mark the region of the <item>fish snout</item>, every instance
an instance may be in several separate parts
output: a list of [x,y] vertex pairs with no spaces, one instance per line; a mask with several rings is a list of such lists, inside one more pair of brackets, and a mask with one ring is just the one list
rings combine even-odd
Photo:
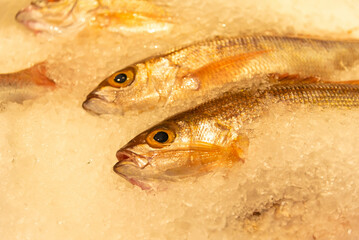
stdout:
[[132,152],[127,150],[121,150],[117,151],[116,156],[119,162],[117,163],[116,163],[115,167],[117,167],[127,165],[127,166],[131,165],[138,168],[142,168],[146,167],[149,163],[147,160],[147,159]]
[[17,13],[15,17],[16,21],[17,21],[22,24],[29,29],[35,32],[35,33],[39,33],[43,32],[46,28],[46,24],[42,21],[43,16],[41,12],[40,13],[40,9],[41,8],[36,5],[32,4],[27,7],[17,12]]
[[[32,15],[36,15],[38,17],[42,17],[41,13],[37,11],[41,10],[40,9],[40,7],[33,3],[30,4],[30,5],[18,11],[15,17],[16,20],[21,23],[24,23],[29,20],[34,20],[34,16]],[[37,13],[34,13],[35,12]]]
[[123,109],[119,106],[118,106],[111,102],[106,101],[102,96],[95,93],[90,93],[85,100],[82,105],[83,108],[88,111],[97,114],[117,114],[122,115],[123,113]]
[[131,164],[137,166],[135,167],[139,167],[137,163],[134,160],[133,156],[132,156],[128,153],[124,152],[120,150],[118,152],[117,150],[116,156],[119,162],[116,164],[124,165]]

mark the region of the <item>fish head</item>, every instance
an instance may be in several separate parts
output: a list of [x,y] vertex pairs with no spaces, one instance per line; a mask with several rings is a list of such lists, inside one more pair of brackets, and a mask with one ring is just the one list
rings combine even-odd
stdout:
[[230,144],[225,146],[211,140],[207,135],[217,135],[218,139],[221,138],[218,129],[207,129],[207,133],[201,131],[201,127],[195,127],[190,123],[183,121],[173,122],[169,121],[165,121],[160,124],[140,134],[115,153],[118,160],[114,167],[115,172],[133,184],[138,186],[145,190],[151,189],[160,183],[175,181],[189,177],[194,177],[202,175],[219,168],[226,168],[230,167],[236,162],[243,160],[242,155],[242,151]]
[[32,1],[29,6],[19,11],[16,15],[16,20],[24,25],[28,28],[36,33],[40,33],[61,34],[66,33],[71,34],[80,30],[85,26],[87,20],[90,16],[89,10],[97,7],[98,5],[96,0],[81,1],[75,0],[38,0]]
[[177,68],[172,66],[167,59],[162,60],[153,59],[137,63],[115,72],[100,83],[87,97],[83,104],[83,108],[91,112],[98,114],[105,114],[109,113],[116,114],[123,114],[128,111],[135,111],[139,112],[148,110],[152,108],[158,107],[164,104],[173,84]]

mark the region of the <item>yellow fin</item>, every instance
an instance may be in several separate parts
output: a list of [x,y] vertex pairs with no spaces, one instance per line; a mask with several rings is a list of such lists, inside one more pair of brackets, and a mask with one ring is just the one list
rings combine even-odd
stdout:
[[235,140],[228,148],[228,152],[230,156],[231,159],[236,159],[239,161],[240,161],[244,162],[245,158],[246,157],[249,145],[249,141],[248,137],[240,135]]
[[206,173],[218,168],[224,168],[229,169],[235,164],[241,162],[243,163],[248,147],[248,138],[244,136],[239,136],[231,143],[227,146],[222,146],[206,142],[194,142],[190,144],[190,146],[183,148],[179,148],[175,150],[177,152],[182,151],[186,152],[186,163],[181,166],[172,168],[165,171],[165,175],[176,176],[190,176],[188,175],[197,176]]
[[101,27],[99,28],[109,27],[113,28],[120,27],[133,28],[133,32],[137,28],[141,29],[147,25],[151,26],[158,31],[162,29],[164,30],[168,29],[170,24],[172,24],[170,20],[170,15],[166,12],[164,8],[148,1],[139,0],[131,1],[99,1],[101,7],[97,8],[95,16],[90,23],[92,26]]
[[203,150],[210,153],[210,159],[214,159],[212,158],[215,157],[216,161],[208,161],[204,158],[201,162],[203,170],[209,170],[218,167],[224,167],[228,168],[232,167],[234,163],[240,162],[244,162],[245,158],[247,154],[249,144],[249,140],[247,136],[240,135],[231,143],[227,146],[223,146],[215,145],[207,143],[197,143],[191,147],[194,150]]
[[244,68],[249,62],[249,61],[266,53],[270,52],[270,50],[263,50],[261,51],[257,51],[240,54],[209,63],[193,71],[182,78],[182,82],[181,87],[185,89],[197,90],[202,87],[210,85],[221,85],[227,82],[232,82],[234,78],[245,71]]

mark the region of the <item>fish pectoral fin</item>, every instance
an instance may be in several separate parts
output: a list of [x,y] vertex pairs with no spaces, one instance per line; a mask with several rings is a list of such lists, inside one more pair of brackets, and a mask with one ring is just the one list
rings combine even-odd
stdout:
[[235,81],[235,78],[245,71],[243,70],[249,62],[253,59],[271,51],[269,50],[261,50],[263,51],[258,51],[239,54],[232,56],[220,59],[221,60],[211,62],[199,68],[193,70],[189,73],[182,77],[181,88],[194,90],[198,90],[204,86],[219,86],[229,82]]
[[170,23],[170,16],[164,8],[153,3],[146,1],[128,1],[121,3],[117,6],[119,10],[115,11],[111,8],[110,8],[108,3],[101,3],[104,1],[100,1],[100,7],[96,11],[95,17],[90,24],[100,27],[117,26],[115,25],[134,27],[140,26],[148,24],[161,23]]
[[280,73],[270,73],[272,74],[268,74],[268,79],[269,83],[274,84],[292,84],[297,83],[295,84],[302,83],[316,83],[321,81],[319,77],[313,76],[306,77],[302,77],[298,74]]
[[[238,136],[235,140],[228,148],[228,153],[230,156],[231,162],[234,163],[240,161],[240,162],[244,162],[245,158],[246,157],[249,145],[249,141],[248,137],[244,136]],[[233,161],[234,158],[237,161]]]
[[207,169],[215,167],[232,167],[235,163],[239,162],[243,162],[247,154],[249,143],[248,137],[244,136],[238,136],[234,141],[227,146],[223,146],[207,143],[197,143],[191,147],[193,150],[197,150],[204,151],[208,153],[208,160],[204,156],[201,162],[202,166]]
[[206,142],[198,142],[194,143],[191,143],[189,149],[195,151],[212,152],[219,151],[223,149],[223,147],[218,145]]

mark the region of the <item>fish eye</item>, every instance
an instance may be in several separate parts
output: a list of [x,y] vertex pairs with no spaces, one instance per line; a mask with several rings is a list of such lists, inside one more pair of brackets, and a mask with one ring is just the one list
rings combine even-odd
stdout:
[[116,72],[113,74],[108,78],[108,82],[112,87],[121,88],[129,86],[133,81],[135,76],[135,70],[133,67],[129,67],[117,72]]
[[159,131],[161,132],[157,132],[154,136],[153,139],[158,142],[161,143],[165,143],[167,141],[169,137],[167,133],[163,131]]
[[118,83],[124,83],[127,79],[127,75],[125,73],[121,73],[117,75],[116,76],[114,79],[115,82]]
[[171,144],[175,138],[175,133],[172,131],[168,129],[156,129],[148,134],[146,138],[146,142],[152,147],[157,148],[161,148],[167,146]]

